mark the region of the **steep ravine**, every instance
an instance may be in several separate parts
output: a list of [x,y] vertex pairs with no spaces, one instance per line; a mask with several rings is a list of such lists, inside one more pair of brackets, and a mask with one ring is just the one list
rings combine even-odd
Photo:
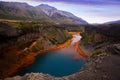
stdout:
[[[73,39],[70,39],[63,44],[61,44],[53,48],[50,48],[46,50],[41,50],[41,51],[39,51],[36,53],[35,54],[32,54],[32,56],[30,58],[33,57],[33,58],[39,54],[41,53],[45,53],[46,52],[52,51],[57,49],[63,48],[71,44],[71,43],[74,40],[75,36],[73,36]],[[74,45],[75,48],[77,53],[78,52],[78,54],[80,54],[83,58],[88,58],[88,56],[81,50],[79,46],[79,41],[80,39],[79,38],[77,42],[75,41],[74,43],[75,43]],[[79,32],[69,32],[69,34],[73,35],[80,36],[80,33]],[[16,71],[11,69],[11,71],[9,71],[6,74],[13,71]],[[20,62],[24,62],[25,59],[23,59],[23,61]],[[26,58],[27,60],[29,60],[29,58]],[[74,59],[77,60],[77,59]],[[76,43],[78,43],[76,44]],[[79,51],[81,51],[79,52]],[[75,42],[76,42],[76,43]],[[36,54],[36,55],[35,55]],[[29,55],[28,55],[29,56]],[[20,63],[19,63],[20,64]],[[14,68],[13,68],[14,69]]]
[[[4,80],[28,80],[26,79],[33,80],[119,80],[120,78],[120,50],[119,35],[119,30],[115,31],[115,35],[113,29],[116,28],[120,28],[118,27],[120,26],[116,27],[113,25],[109,27],[102,27],[102,29],[99,25],[99,27],[89,26],[87,26],[84,33],[82,33],[82,37],[81,44],[83,47],[92,48],[94,49],[90,51],[93,53],[89,56],[92,57],[88,59],[87,62],[81,71],[78,72],[71,75],[66,76],[62,77],[55,77],[48,74],[36,73],[30,73],[23,76],[16,76],[12,78],[8,78]],[[110,31],[113,33],[108,35],[108,32],[110,32]],[[102,30],[105,32],[100,32]],[[109,28],[111,27],[112,29]],[[104,26],[103,24],[102,26]],[[112,28],[113,27],[115,28]],[[105,28],[107,29],[104,29]],[[119,39],[116,39],[117,38]]]

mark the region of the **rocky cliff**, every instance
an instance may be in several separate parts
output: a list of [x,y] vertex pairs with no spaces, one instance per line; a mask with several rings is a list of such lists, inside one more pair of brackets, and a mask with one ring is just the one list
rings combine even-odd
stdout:
[[[68,34],[67,30],[63,29],[65,28],[60,28],[54,25],[47,25],[39,24],[29,22],[25,23],[20,22],[16,23],[12,22],[4,22],[0,23],[0,56],[0,78],[7,77],[9,74],[9,76],[12,75],[8,72],[6,71],[12,70],[15,75],[14,68],[16,70],[21,69],[20,68],[20,64],[23,67],[25,67],[32,63],[34,61],[34,57],[36,54],[36,52],[45,50],[50,48],[54,48],[56,45],[64,43],[64,42],[70,38],[71,38],[71,35]],[[24,60],[24,64],[22,61]],[[10,69],[13,67],[14,69]],[[17,27],[15,26],[16,24],[17,26]],[[25,58],[25,60],[23,59]],[[15,67],[16,65],[17,67]],[[18,67],[18,69],[16,68]]]
[[104,44],[102,43],[109,44],[119,43],[120,39],[119,29],[120,30],[119,24],[102,24],[100,25],[86,25],[85,30],[86,31],[82,34],[83,36],[82,41],[84,42],[81,42],[85,45],[90,45],[90,44],[94,46],[96,46],[102,44],[100,45]]

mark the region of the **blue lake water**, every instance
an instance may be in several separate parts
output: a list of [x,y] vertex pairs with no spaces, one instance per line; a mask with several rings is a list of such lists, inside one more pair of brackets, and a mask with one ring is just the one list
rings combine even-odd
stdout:
[[[69,46],[62,49],[59,49],[59,50],[46,53],[39,56],[37,56],[36,60],[31,66],[26,69],[20,71],[19,75],[23,75],[27,73],[35,72],[39,72],[40,74],[40,72],[49,74],[53,76],[60,77],[72,74],[76,72],[80,71],[81,67],[83,66],[85,62],[84,58],[83,58],[78,54],[73,46],[74,42],[75,42],[81,38],[78,36],[76,36],[73,40],[72,44]],[[77,57],[77,60],[76,60],[73,58]]]

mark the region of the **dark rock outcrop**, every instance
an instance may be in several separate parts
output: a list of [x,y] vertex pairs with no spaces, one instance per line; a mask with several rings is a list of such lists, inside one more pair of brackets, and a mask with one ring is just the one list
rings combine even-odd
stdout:
[[111,44],[113,45],[108,45],[107,48],[108,52],[113,54],[120,55],[120,44]]
[[99,45],[101,47],[106,45],[111,44],[119,43],[120,41],[120,34],[119,33],[120,29],[120,25],[118,24],[108,24],[110,25],[106,24],[108,25],[104,24],[100,24],[102,25],[86,25],[85,28],[85,32],[81,34],[83,37],[81,41],[83,41],[83,43],[82,44],[95,46],[97,48]]
[[12,27],[7,24],[4,23],[0,23],[0,41],[2,41],[2,39],[6,38],[15,37],[19,35],[19,33],[17,29]]

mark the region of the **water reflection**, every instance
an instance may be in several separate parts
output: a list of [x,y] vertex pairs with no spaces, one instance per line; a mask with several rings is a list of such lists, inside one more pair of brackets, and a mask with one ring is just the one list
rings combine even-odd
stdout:
[[[81,56],[78,54],[77,53],[74,45],[75,45],[76,42],[80,41],[81,38],[83,38],[79,35],[73,35],[73,37],[72,41],[70,45],[59,50],[60,53],[61,51],[61,54],[74,54],[78,56],[79,57]],[[72,59],[73,59],[73,58],[72,57]]]
[[70,44],[74,45],[76,41],[77,42],[81,40],[79,39],[83,38],[79,35],[73,35],[72,43]]

